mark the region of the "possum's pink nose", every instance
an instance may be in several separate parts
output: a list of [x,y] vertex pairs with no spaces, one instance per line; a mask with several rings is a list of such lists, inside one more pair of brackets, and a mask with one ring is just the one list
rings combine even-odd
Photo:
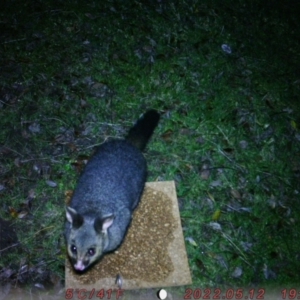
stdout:
[[78,261],[77,262],[74,266],[75,269],[79,271],[83,271],[85,268],[85,267],[82,261],[80,260]]

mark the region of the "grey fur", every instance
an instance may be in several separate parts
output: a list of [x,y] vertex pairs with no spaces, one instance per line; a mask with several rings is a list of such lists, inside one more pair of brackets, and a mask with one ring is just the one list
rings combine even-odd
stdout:
[[125,140],[115,140],[103,143],[88,163],[85,168],[78,181],[77,186],[73,194],[70,205],[66,210],[65,236],[67,244],[69,257],[74,267],[77,271],[84,271],[94,263],[98,261],[103,254],[114,250],[120,246],[125,236],[131,221],[132,213],[139,203],[145,184],[147,173],[147,168],[146,161],[141,151],[145,147],[147,142],[151,136],[159,120],[159,115],[155,110],[150,110],[141,118],[137,122],[130,130]]

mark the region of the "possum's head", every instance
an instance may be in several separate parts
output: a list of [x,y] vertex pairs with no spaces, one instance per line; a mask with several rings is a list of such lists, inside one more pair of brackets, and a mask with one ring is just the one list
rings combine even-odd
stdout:
[[113,214],[102,218],[86,218],[81,215],[74,209],[70,207],[67,207],[66,212],[66,218],[69,223],[66,235],[67,248],[70,259],[74,267],[74,269],[81,272],[84,271],[101,257],[108,243],[107,229],[112,225],[114,218]]

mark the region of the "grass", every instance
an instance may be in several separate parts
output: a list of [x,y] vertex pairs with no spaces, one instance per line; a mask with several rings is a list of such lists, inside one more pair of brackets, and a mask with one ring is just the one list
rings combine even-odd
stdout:
[[[111,136],[121,137],[142,112],[151,107],[162,112],[162,120],[146,154],[149,165],[149,180],[175,180],[181,211],[182,224],[194,287],[288,287],[299,282],[299,111],[298,105],[299,81],[299,44],[295,38],[300,33],[295,24],[297,7],[276,5],[271,1],[260,5],[257,1],[180,1],[164,2],[118,1],[90,2],[68,1],[20,2],[15,0],[1,12],[1,113],[0,151],[1,217],[12,222],[15,227],[20,245],[0,256],[0,279],[13,282],[18,286],[39,283],[52,286],[64,276],[65,247],[62,235],[65,192],[73,189],[84,159],[90,155],[94,146]],[[229,55],[220,48],[225,43],[232,51]],[[7,270],[11,270],[11,276],[4,277]]]

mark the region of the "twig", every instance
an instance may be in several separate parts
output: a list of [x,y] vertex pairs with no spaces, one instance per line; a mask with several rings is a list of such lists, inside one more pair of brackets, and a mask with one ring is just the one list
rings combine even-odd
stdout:
[[247,172],[245,168],[240,166],[239,164],[235,162],[230,158],[220,149],[217,150],[227,159],[232,163],[241,171],[244,173],[248,173]]
[[244,261],[250,266],[252,265],[247,261],[247,260],[244,254],[240,248],[230,239],[230,237],[223,232],[222,233],[223,237],[227,239],[240,253]]
[[6,250],[11,248],[14,247],[18,246],[20,243],[18,243],[20,242],[16,243],[12,245],[0,250],[0,253],[5,251]]
[[28,39],[26,38],[21,38],[23,39],[19,39],[7,41],[2,43],[2,44],[6,44],[11,43],[22,41]]

